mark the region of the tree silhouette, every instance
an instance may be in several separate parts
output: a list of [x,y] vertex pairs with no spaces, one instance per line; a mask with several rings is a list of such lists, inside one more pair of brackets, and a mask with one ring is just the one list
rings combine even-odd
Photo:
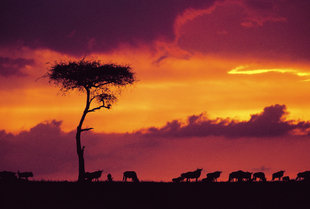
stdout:
[[[79,172],[78,181],[85,181],[85,175],[84,152],[85,146],[82,147],[81,142],[81,133],[92,129],[94,128],[82,128],[86,115],[102,108],[110,109],[111,106],[117,99],[116,95],[120,93],[121,88],[136,81],[134,75],[130,66],[122,66],[114,64],[101,64],[100,61],[87,61],[83,59],[79,61],[72,61],[56,63],[48,70],[47,76],[51,82],[59,86],[61,91],[66,92],[72,90],[77,90],[86,94],[86,104],[82,115],[76,130],[76,144],[79,166]],[[97,103],[94,107],[90,107],[92,103]]]

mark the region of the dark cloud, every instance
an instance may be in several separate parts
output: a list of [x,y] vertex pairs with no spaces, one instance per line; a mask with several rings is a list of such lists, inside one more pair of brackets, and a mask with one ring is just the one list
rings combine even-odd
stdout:
[[248,7],[261,10],[272,9],[276,6],[276,4],[277,0],[244,0],[245,5],[250,6]]
[[251,118],[247,121],[238,121],[227,119],[217,119],[215,120],[209,119],[203,114],[190,116],[186,124],[176,120],[167,123],[164,127],[158,128],[152,127],[142,131],[136,133],[155,137],[195,137],[218,136],[222,136],[230,138],[243,137],[276,137],[280,136],[291,135],[293,131],[297,131],[301,133],[307,134],[310,127],[310,122],[306,121],[289,121],[285,119],[286,111],[286,105],[276,105],[265,107],[262,113],[251,115]]
[[114,49],[121,43],[132,45],[143,43],[148,43],[159,38],[166,40],[170,40],[174,39],[174,34],[173,27],[176,16],[187,8],[199,8],[211,5],[215,0],[196,0],[192,1],[182,0],[167,0],[163,1],[153,0],[106,0],[80,1],[66,0],[62,1],[48,0],[44,1],[36,0],[28,1],[6,0],[1,2],[0,15],[0,24],[1,28],[0,37],[0,46],[5,46],[10,45],[48,48],[62,52],[82,55],[90,52],[99,51],[105,51]]
[[53,121],[48,123],[49,122],[40,123],[28,131],[24,131],[16,135],[8,134],[3,131],[0,134],[1,154],[0,161],[0,166],[2,169],[13,170],[30,170],[37,174],[42,174],[54,172],[56,170],[64,169],[65,166],[74,167],[76,166],[70,164],[75,160],[74,145],[74,135],[71,133],[63,133],[60,128],[61,122],[57,121]]
[[72,1],[74,0],[56,1],[49,0],[43,1],[35,0],[29,1],[5,0],[1,2],[0,13],[0,47],[18,47],[25,46],[33,48],[46,48],[74,55],[86,55],[92,52],[104,52],[116,49],[122,44],[133,46],[145,43],[149,44],[156,40],[173,41],[178,36],[177,44],[182,48],[191,52],[199,51],[205,53],[245,55],[272,58],[288,58],[308,60],[310,56],[310,45],[309,13],[310,5],[309,1],[271,0],[253,0],[225,1],[212,12],[199,15],[175,31],[175,18],[189,8],[199,9],[208,8],[221,0],[168,0],[164,1],[152,0],[114,0]]
[[181,47],[189,51],[199,51],[205,53],[224,54],[270,58],[277,58],[299,60],[309,60],[310,56],[310,40],[309,42],[310,31],[309,22],[310,18],[309,13],[310,5],[310,1],[299,1],[279,0],[271,1],[245,0],[238,3],[238,4],[231,1],[226,1],[226,3],[219,5],[211,13],[202,15],[184,25],[180,30],[181,35],[178,42]]
[[0,76],[6,76],[4,77],[15,76],[23,76],[26,74],[22,72],[22,67],[23,69],[26,65],[30,65],[34,63],[35,62],[31,59],[18,58],[0,57]]
[[[75,175],[78,169],[78,165],[75,140],[75,131],[67,133],[61,130],[61,121],[55,121],[44,122],[40,123],[28,131],[23,131],[16,135],[0,130],[0,166],[1,170],[22,171],[33,171],[37,180],[41,176],[53,176],[58,173],[67,173]],[[119,172],[120,169],[133,168],[140,156],[136,153],[142,153],[146,152],[153,147],[142,141],[134,135],[130,134],[110,134],[89,132],[82,135],[82,143],[85,147],[85,161],[86,169],[90,171],[103,168],[105,172],[117,170]]]

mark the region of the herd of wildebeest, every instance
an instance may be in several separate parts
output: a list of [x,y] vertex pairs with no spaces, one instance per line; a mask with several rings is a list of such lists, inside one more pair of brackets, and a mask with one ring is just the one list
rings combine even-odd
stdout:
[[[231,172],[229,175],[228,182],[247,182],[258,181],[265,182],[268,180],[263,172],[254,172],[256,173],[241,171],[243,170],[239,170],[237,171]],[[272,181],[276,181],[275,180],[287,182],[292,181],[310,181],[310,171],[299,172],[296,178],[291,180],[289,176],[284,176],[285,171],[282,170],[272,174]],[[176,183],[185,181],[189,183],[190,179],[195,179],[196,181],[197,182],[201,175],[201,173],[202,169],[197,169],[197,170],[189,172],[183,173],[178,177],[172,179],[172,182],[176,182]],[[214,171],[216,172],[207,173],[205,178],[204,178],[200,181],[204,182],[217,182],[217,180],[220,176],[222,172],[220,171]]]
[[[229,175],[228,182],[248,182],[257,181],[266,182],[267,178],[263,172],[254,172],[256,173],[241,171],[243,170],[239,170],[230,173]],[[17,173],[9,171],[0,171],[0,181],[4,182],[21,181],[27,181],[34,176],[32,172],[17,172]],[[291,180],[289,176],[284,176],[285,171],[284,170],[272,173],[272,181],[281,181],[285,182],[296,181],[305,181],[310,182],[310,171],[299,172],[296,178]],[[196,169],[198,170],[183,173],[178,177],[172,179],[172,182],[176,183],[185,182],[190,182],[192,178],[197,182],[201,175],[202,169]],[[84,176],[86,182],[99,181],[102,175],[102,170],[91,172],[86,172]],[[216,172],[207,173],[206,178],[202,178],[200,182],[217,182],[222,172],[223,171],[214,171]],[[125,171],[123,174],[123,181],[126,182],[129,178],[133,182],[140,182],[135,171]],[[109,173],[106,181],[111,182],[113,181],[112,175]]]

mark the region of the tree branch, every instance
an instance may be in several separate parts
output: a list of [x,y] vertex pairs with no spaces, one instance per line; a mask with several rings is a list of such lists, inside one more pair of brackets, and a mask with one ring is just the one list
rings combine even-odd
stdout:
[[95,112],[93,111],[98,110],[102,108],[110,109],[111,105],[110,104],[106,106],[104,104],[102,105],[97,107],[89,110],[86,112]]
[[98,96],[95,96],[91,98],[89,102],[90,103]]
[[81,132],[86,131],[92,130],[94,128],[87,128],[85,129],[81,129]]
[[97,85],[93,85],[91,86],[97,88],[108,84],[110,84],[114,82],[105,82]]

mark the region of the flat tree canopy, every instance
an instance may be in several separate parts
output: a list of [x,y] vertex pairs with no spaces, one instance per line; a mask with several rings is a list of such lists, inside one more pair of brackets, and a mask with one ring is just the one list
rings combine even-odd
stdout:
[[116,99],[114,95],[111,94],[111,87],[119,87],[131,84],[135,81],[134,74],[129,66],[122,66],[114,64],[102,64],[98,61],[89,61],[81,60],[77,62],[72,61],[59,63],[55,64],[48,72],[48,76],[51,82],[52,82],[61,88],[61,90],[65,92],[76,89],[82,91],[93,90],[91,96],[96,98],[99,102],[102,101],[112,101]]

